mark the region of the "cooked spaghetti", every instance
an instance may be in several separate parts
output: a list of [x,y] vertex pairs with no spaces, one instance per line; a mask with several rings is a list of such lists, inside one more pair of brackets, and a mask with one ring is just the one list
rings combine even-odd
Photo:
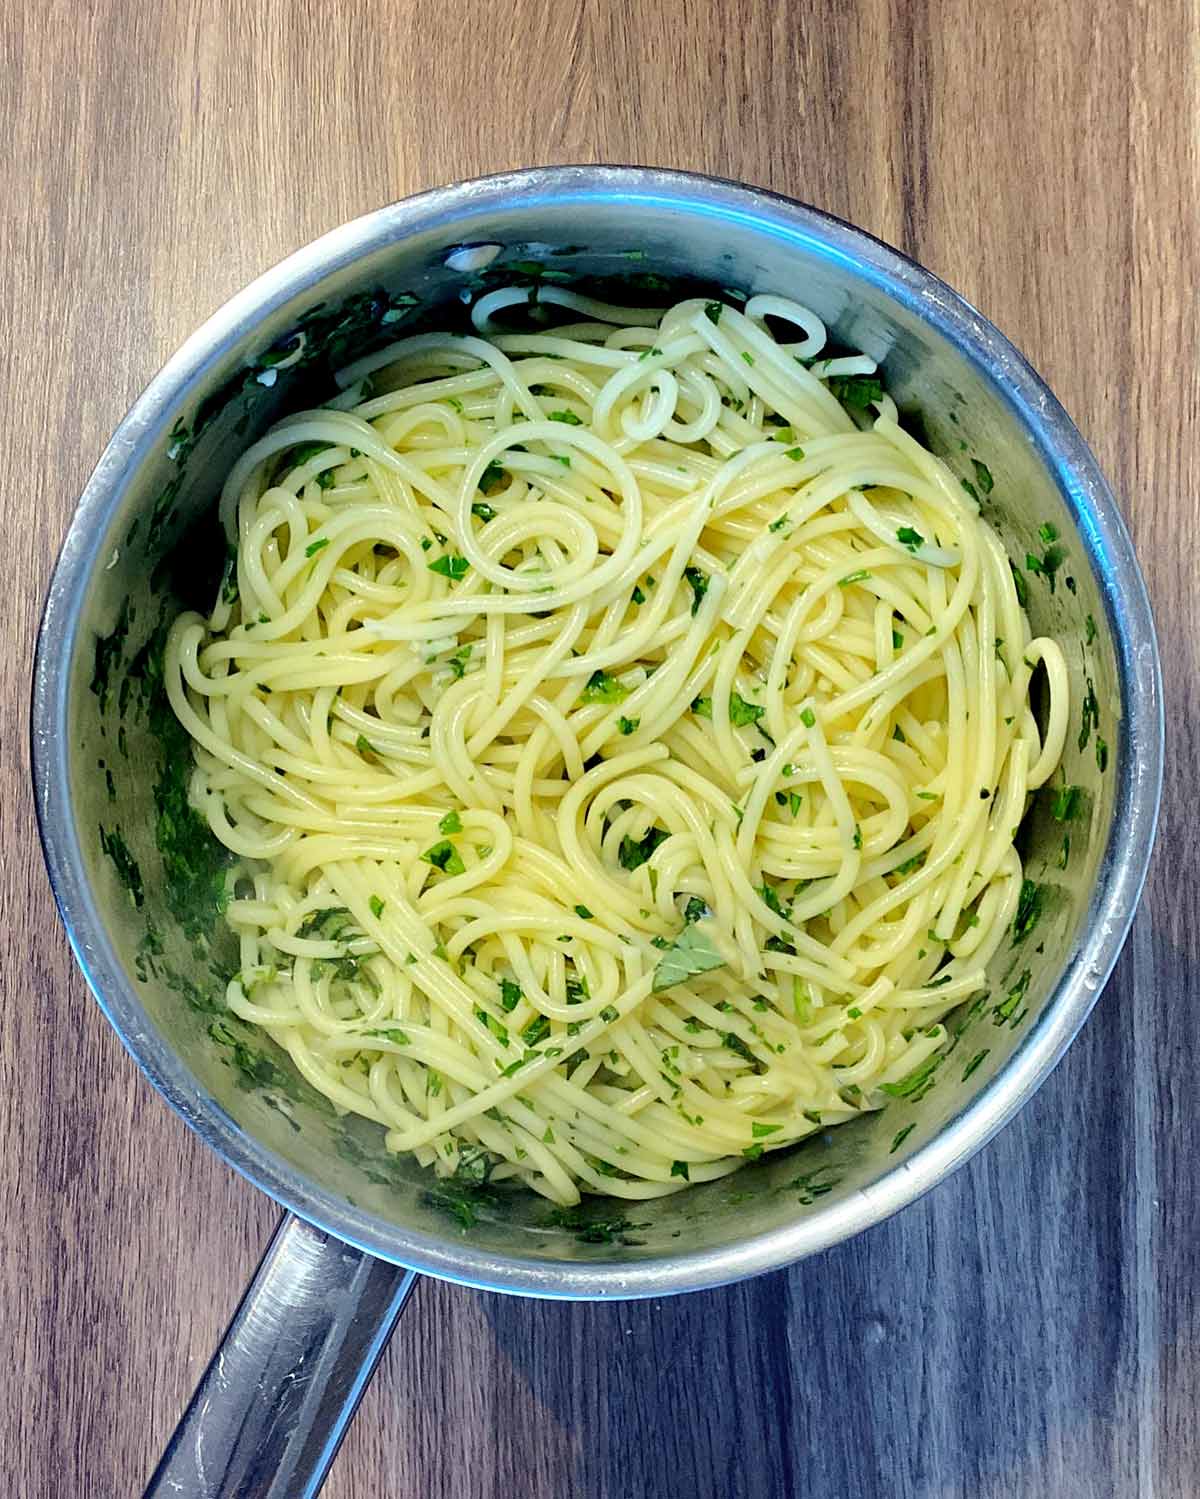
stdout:
[[[168,636],[170,702],[196,744],[192,801],[236,859],[225,916],[241,947],[228,1009],[270,1035],[335,1108],[380,1122],[390,1146],[448,1174],[478,1162],[565,1205],[587,1191],[644,1199],[707,1180],[886,1101],[948,1044],[944,1015],[983,989],[985,967],[1014,918],[1023,876],[1014,838],[1030,794],[1058,764],[1069,710],[1066,665],[1055,641],[1031,637],[1002,544],[958,479],[904,430],[867,357],[821,357],[826,331],[814,313],[775,296],[627,310],[543,285],[538,300],[577,320],[541,328],[523,311],[530,292],[506,287],[475,303],[475,335],[423,332],[344,369],[334,401],[280,422],[233,465],[220,508],[234,554],[211,617],[184,614]],[[1030,708],[1030,679],[1040,663],[1049,684],[1044,728]]]

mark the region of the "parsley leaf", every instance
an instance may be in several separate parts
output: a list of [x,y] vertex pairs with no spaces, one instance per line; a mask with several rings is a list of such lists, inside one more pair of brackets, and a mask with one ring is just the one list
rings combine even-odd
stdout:
[[461,580],[469,570],[470,564],[463,556],[451,553],[442,556],[427,564],[428,570],[456,581]]
[[1012,938],[1014,945],[1023,942],[1035,928],[1042,914],[1043,898],[1042,887],[1026,878],[1022,883],[1012,929]]
[[421,859],[449,875],[463,874],[465,867],[462,858],[452,843],[444,839],[421,854]]
[[663,953],[655,969],[652,992],[660,992],[695,975],[724,966],[725,960],[698,924],[688,924]]
[[868,375],[852,375],[850,376],[833,376],[827,381],[829,391],[845,406],[857,409],[865,409],[869,404],[882,398],[883,394],[883,385],[877,377]]
[[504,481],[505,471],[503,466],[498,459],[493,459],[485,468],[480,478],[478,487],[483,493],[488,494]]
[[586,704],[595,703],[611,705],[623,701],[629,694],[629,690],[615,678],[600,670],[592,673],[581,693],[579,701]]
[[737,692],[733,691],[730,696],[729,711],[729,716],[731,724],[737,727],[755,723],[765,714],[765,707],[746,702]]
[[697,612],[709,586],[710,578],[700,568],[690,566],[685,569],[685,578],[693,592],[693,599],[690,612],[694,616]]
[[622,838],[619,850],[619,861],[622,868],[632,872],[646,863],[660,844],[670,835],[659,827],[651,827],[639,843],[627,835]]

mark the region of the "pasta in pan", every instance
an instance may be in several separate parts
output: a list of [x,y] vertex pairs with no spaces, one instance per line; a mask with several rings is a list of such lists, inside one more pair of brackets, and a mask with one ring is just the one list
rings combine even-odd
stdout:
[[[945,1013],[983,989],[985,966],[1013,921],[1023,877],[1014,837],[1029,795],[1057,766],[1066,730],[1069,685],[1060,646],[1031,636],[1001,541],[947,467],[905,432],[867,357],[823,357],[826,330],[808,309],[775,296],[627,310],[544,285],[538,297],[569,321],[514,330],[530,292],[506,287],[476,302],[473,334],[419,333],[347,367],[334,402],[284,419],[233,465],[220,510],[235,554],[211,616],[182,615],[167,639],[167,691],[196,748],[192,800],[237,859],[225,918],[240,942],[241,968],[225,996],[232,1012],[268,1033],[335,1107],[381,1122],[389,1145],[449,1174],[475,1160],[565,1205],[586,1191],[643,1199],[713,1178],[885,1101],[946,1045]],[[1049,710],[1040,730],[1028,694],[1038,664],[1046,670]]]

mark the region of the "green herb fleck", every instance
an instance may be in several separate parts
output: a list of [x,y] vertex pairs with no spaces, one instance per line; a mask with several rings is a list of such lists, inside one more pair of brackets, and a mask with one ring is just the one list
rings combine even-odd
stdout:
[[936,1072],[944,1060],[944,1053],[933,1053],[906,1076],[894,1083],[880,1084],[880,1091],[892,1097],[909,1099],[914,1102],[924,1097],[934,1084]]
[[660,992],[695,975],[724,966],[724,959],[698,924],[688,924],[663,953],[655,969],[652,987],[653,992]]
[[456,581],[461,580],[469,570],[470,564],[465,558],[457,554],[447,554],[437,558],[427,564],[428,570]]
[[1012,930],[1013,945],[1023,942],[1035,928],[1042,915],[1043,899],[1043,888],[1034,882],[1025,878],[1022,883]]
[[668,833],[657,827],[651,827],[641,841],[635,841],[627,835],[622,838],[619,850],[619,861],[622,867],[629,871],[635,870],[648,861],[657,847],[668,837]]
[[600,670],[592,672],[581,693],[579,701],[586,704],[595,703],[611,705],[621,702],[629,695],[629,690],[615,678]]
[[465,868],[462,858],[452,843],[444,839],[422,853],[421,859],[443,872],[452,876],[462,874]]
[[828,390],[845,406],[856,409],[864,409],[873,402],[879,401],[883,395],[883,385],[877,377],[868,375],[832,376],[828,381]]
[[690,612],[694,616],[697,612],[709,587],[710,577],[698,568],[693,566],[687,566],[684,576],[693,593],[693,598]]

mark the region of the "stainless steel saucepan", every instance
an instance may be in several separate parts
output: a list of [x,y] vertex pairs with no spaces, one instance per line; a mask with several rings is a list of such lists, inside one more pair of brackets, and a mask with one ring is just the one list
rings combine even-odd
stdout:
[[[1116,960],[1139,894],[1154,833],[1161,777],[1161,690],[1152,616],[1131,545],[1112,495],[1084,442],[1051,393],[1007,339],[935,277],[878,241],[807,206],[726,181],[653,170],[585,166],[526,171],[429,192],[358,219],[299,252],[232,299],[179,350],[135,404],[100,459],[71,523],[46,604],[34,681],[33,764],[42,839],[56,897],[80,965],[103,1010],[150,1081],[212,1147],[288,1211],[148,1493],[287,1498],[315,1494],[418,1271],[493,1290],[565,1298],[648,1297],[708,1287],[782,1267],[861,1231],[916,1199],[974,1153],[1037,1089],[1087,1016]],[[976,1008],[932,1089],[720,1180],[632,1209],[608,1202],[565,1221],[532,1194],[442,1193],[415,1163],[388,1157],[376,1126],[336,1117],[305,1087],[284,1056],[222,1016],[211,851],[192,839],[179,770],[188,750],[164,713],[154,654],[164,621],[185,604],[207,607],[220,566],[207,517],[231,460],[284,410],[330,394],[330,368],[432,316],[460,319],[471,294],[509,278],[602,285],[661,301],[667,286],[782,293],[815,308],[838,344],[873,355],[901,409],[985,504],[1015,560],[1053,552],[1050,567],[1025,573],[1034,628],[1065,641],[1076,713],[1064,778],[1083,789],[1067,809],[1039,795],[1022,834],[1037,932],[997,953],[986,1006]]]

